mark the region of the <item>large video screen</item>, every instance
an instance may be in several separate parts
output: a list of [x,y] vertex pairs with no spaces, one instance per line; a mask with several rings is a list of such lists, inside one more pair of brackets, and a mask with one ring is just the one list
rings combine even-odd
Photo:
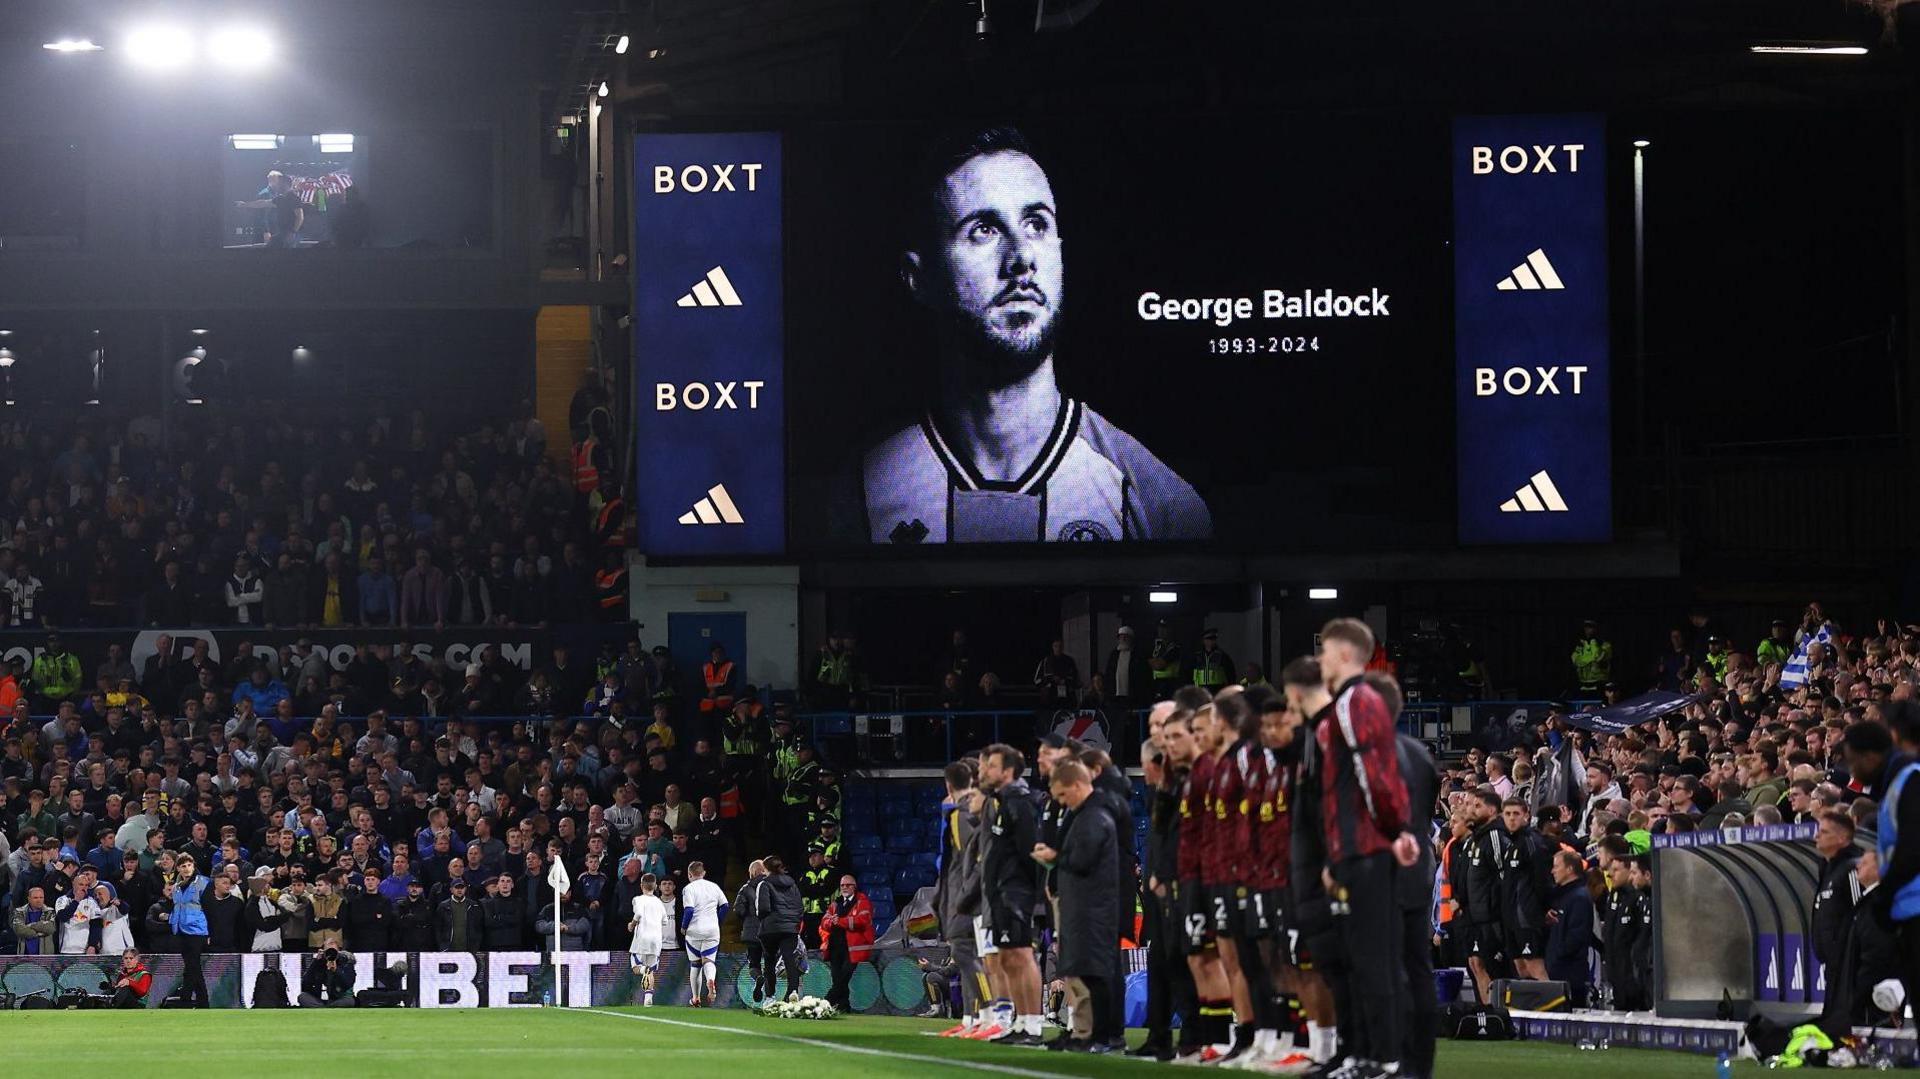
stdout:
[[792,548],[802,551],[1041,543],[1204,544],[1239,549],[1321,546],[1354,538],[1452,538],[1447,130],[1429,119],[1118,116],[931,126],[825,125],[786,132],[786,379]]

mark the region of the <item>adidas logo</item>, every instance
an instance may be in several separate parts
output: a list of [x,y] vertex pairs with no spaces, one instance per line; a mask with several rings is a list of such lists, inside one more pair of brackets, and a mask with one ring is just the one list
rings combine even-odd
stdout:
[[1502,291],[1525,290],[1562,290],[1566,287],[1542,249],[1536,249],[1527,256],[1526,261],[1515,267],[1509,275],[1498,282],[1495,288]]
[[678,523],[682,525],[699,525],[744,524],[745,520],[723,485],[717,484],[708,490],[707,497],[700,499],[692,509],[678,518]]
[[1514,497],[1502,503],[1499,508],[1502,513],[1567,512],[1568,507],[1547,472],[1543,470],[1534,474],[1528,483],[1517,490]]
[[738,307],[743,305],[743,301],[732,285],[723,268],[717,265],[707,273],[703,279],[695,283],[689,292],[678,299],[676,303],[677,307]]

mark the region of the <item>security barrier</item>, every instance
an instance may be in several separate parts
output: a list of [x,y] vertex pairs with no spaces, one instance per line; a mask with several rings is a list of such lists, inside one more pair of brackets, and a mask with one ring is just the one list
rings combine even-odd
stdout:
[[[355,991],[373,987],[375,970],[405,959],[408,1006],[431,1008],[531,1007],[554,1001],[577,1007],[638,1004],[641,990],[624,952],[592,951],[561,952],[558,973],[563,993],[556,993],[556,969],[549,952],[355,953]],[[907,1015],[927,1008],[926,973],[945,964],[945,947],[882,951],[857,967],[849,985],[852,1010],[868,1015]],[[105,956],[0,956],[0,989],[16,997],[41,996],[51,999],[72,988],[94,993],[119,961]],[[203,971],[212,1008],[251,1007],[256,976],[270,963],[282,971],[293,995],[299,994],[301,972],[314,953],[209,954],[203,957]],[[752,982],[743,951],[719,955],[719,1006],[746,1007]],[[663,953],[655,989],[658,1005],[687,1002],[687,968],[683,951]],[[146,1006],[155,1007],[178,987],[183,966],[178,955],[150,954],[144,957],[154,978]],[[826,998],[833,981],[828,963],[812,956],[801,981],[801,993]]]

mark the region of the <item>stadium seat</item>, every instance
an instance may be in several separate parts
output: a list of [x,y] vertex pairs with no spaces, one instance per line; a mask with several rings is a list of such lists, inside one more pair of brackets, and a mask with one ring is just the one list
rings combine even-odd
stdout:
[[896,835],[887,837],[886,850],[900,854],[910,854],[918,852],[921,848],[922,840],[918,835]]
[[934,869],[938,872],[939,857],[938,853],[930,852],[922,852],[911,855],[910,865]]
[[882,833],[889,836],[904,835],[919,836],[925,834],[926,829],[924,823],[917,817],[907,815],[903,816],[891,816],[884,820],[882,827]]
[[894,873],[890,870],[882,869],[863,869],[856,874],[856,878],[863,888],[884,888],[891,887]]
[[902,864],[898,855],[884,851],[869,851],[860,853],[856,863],[862,870],[871,869],[884,869],[890,871]]
[[847,838],[846,843],[849,852],[857,854],[863,852],[873,852],[882,850],[884,846],[882,838],[876,834],[854,834]]

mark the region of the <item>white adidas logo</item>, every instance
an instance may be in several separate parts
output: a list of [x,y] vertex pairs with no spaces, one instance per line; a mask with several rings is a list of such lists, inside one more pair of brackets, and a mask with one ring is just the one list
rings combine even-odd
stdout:
[[707,273],[703,279],[695,283],[689,292],[678,299],[676,303],[677,307],[739,307],[744,303],[721,266],[716,266]]
[[1498,282],[1496,288],[1502,291],[1525,290],[1562,290],[1566,287],[1542,249],[1534,249],[1522,264],[1515,267],[1509,275]]
[[692,509],[678,518],[678,523],[682,525],[699,525],[744,524],[745,520],[723,485],[717,484],[708,490],[707,497],[700,499]]
[[1568,507],[1547,472],[1543,470],[1530,476],[1530,482],[1517,490],[1514,497],[1502,503],[1499,508],[1502,513],[1567,512]]

